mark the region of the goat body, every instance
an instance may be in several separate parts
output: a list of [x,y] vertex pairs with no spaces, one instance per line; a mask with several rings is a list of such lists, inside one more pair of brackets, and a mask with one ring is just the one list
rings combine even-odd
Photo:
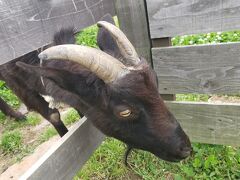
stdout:
[[[62,137],[67,131],[67,129],[60,119],[60,114],[56,108],[50,108],[48,102],[41,95],[55,96],[56,101],[64,102],[76,108],[82,106],[78,100],[80,98],[70,92],[66,91],[57,85],[56,85],[54,81],[44,78],[26,71],[16,65],[17,62],[25,63],[26,64],[36,66],[40,66],[40,60],[38,57],[39,51],[34,51],[25,55],[14,60],[4,64],[0,66],[0,79],[6,82],[7,86],[16,94],[27,107],[29,110],[33,110],[38,112],[52,124],[56,129]],[[70,43],[74,44],[74,33],[72,28],[67,29],[63,29],[54,35],[54,45]],[[45,62],[51,67],[62,69],[70,71],[78,71],[80,70],[79,66],[74,66],[72,62],[69,61],[64,63],[59,61],[53,61],[51,62]],[[18,119],[23,119],[24,115],[14,110],[9,106],[0,98],[0,108],[5,114]],[[72,101],[67,97],[71,97]]]

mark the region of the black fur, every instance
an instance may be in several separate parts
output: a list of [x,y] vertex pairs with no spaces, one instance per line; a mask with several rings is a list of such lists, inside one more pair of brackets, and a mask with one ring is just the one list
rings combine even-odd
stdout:
[[[37,67],[41,66],[40,65],[40,61],[38,57],[38,51],[34,51],[29,53],[22,57],[20,57],[3,65],[0,66],[0,74],[1,80],[5,81],[8,87],[21,99],[28,109],[33,110],[38,112],[45,118],[50,122],[51,122],[61,136],[63,136],[67,131],[67,129],[60,119],[59,113],[57,109],[52,109],[48,108],[48,103],[39,95],[52,95],[51,92],[56,98],[56,100],[62,101],[63,97],[64,98],[63,102],[67,103],[74,107],[84,107],[79,100],[78,96],[66,91],[61,89],[55,82],[48,79],[43,78],[44,86],[39,75],[26,71],[23,69],[18,67],[17,64],[25,64]],[[56,45],[63,44],[70,44],[74,43],[74,32],[72,27],[67,29],[63,29],[54,35],[54,43],[52,43]],[[25,116],[20,113],[15,111],[11,108],[3,101],[0,105],[0,108],[5,114],[18,119],[21,119]],[[68,69],[61,61],[50,62],[49,65],[51,67],[56,67]],[[68,103],[68,97],[73,97],[71,98],[75,100]],[[45,88],[50,86],[52,88]]]

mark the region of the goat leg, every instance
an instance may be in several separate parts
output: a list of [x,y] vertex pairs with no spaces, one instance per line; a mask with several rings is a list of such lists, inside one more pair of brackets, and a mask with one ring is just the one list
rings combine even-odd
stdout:
[[26,116],[25,116],[21,113],[13,109],[1,98],[0,99],[0,109],[5,115],[9,116],[18,120],[21,120],[26,119]]
[[68,131],[68,130],[60,118],[60,114],[58,110],[49,108],[49,103],[45,101],[43,97],[41,96],[36,92],[31,90],[32,89],[28,89],[24,88],[26,89],[21,89],[21,97],[19,96],[27,107],[27,108],[35,111],[39,113],[54,126],[58,133],[61,137],[67,133]]
[[60,118],[60,114],[58,110],[56,109],[52,109],[49,108],[48,112],[49,111],[47,116],[48,116],[47,120],[52,124],[57,131],[58,133],[61,137],[65,135],[68,131],[68,130],[64,124],[61,120]]

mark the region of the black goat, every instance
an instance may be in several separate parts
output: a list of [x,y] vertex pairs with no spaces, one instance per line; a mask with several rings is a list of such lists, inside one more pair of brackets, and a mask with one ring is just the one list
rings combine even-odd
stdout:
[[[179,161],[187,157],[191,151],[191,145],[189,139],[182,129],[180,125],[166,107],[158,92],[156,76],[154,72],[144,59],[139,57],[131,43],[121,31],[115,26],[106,22],[98,22],[99,29],[98,43],[101,50],[87,47],[69,44],[71,42],[62,42],[56,44],[68,43],[68,45],[62,45],[51,47],[43,51],[39,56],[44,62],[40,65],[36,53],[31,54],[25,59],[19,59],[2,67],[1,72],[7,72],[1,77],[11,77],[10,81],[5,80],[8,84],[27,106],[37,111],[52,123],[62,136],[67,130],[61,121],[57,110],[48,108],[48,104],[40,95],[50,95],[56,100],[70,105],[82,113],[99,129],[105,134],[117,138],[129,146],[126,157],[131,148],[136,148],[146,150],[165,160],[172,161]],[[56,35],[57,39],[64,36]],[[72,33],[62,33],[68,35]],[[44,77],[42,82],[40,77]],[[10,73],[7,69],[11,69]]]
[[[17,66],[15,62],[20,62],[25,63],[31,65],[40,66],[40,60],[38,57],[39,51],[34,51],[7,63],[0,66],[0,79],[6,82],[7,86],[22,100],[29,110],[33,110],[38,112],[52,124],[56,129],[58,133],[62,136],[67,133],[67,129],[60,119],[59,111],[55,108],[50,108],[48,102],[41,95],[50,95],[47,91],[48,87],[51,86],[51,91],[54,91],[55,98],[61,102],[65,102],[78,110],[81,105],[79,100],[78,102],[79,97],[63,89],[50,80],[28,72]],[[73,27],[68,29],[63,29],[54,35],[54,40],[53,45],[66,44],[73,44],[75,43]],[[5,114],[18,119],[22,119],[25,117],[21,113],[14,110],[9,106],[0,98],[0,108]],[[72,66],[73,62],[65,62],[53,61],[51,62],[47,62],[48,66],[52,67],[56,67],[73,71]],[[70,98],[75,100],[68,100],[69,96]],[[78,70],[82,70],[79,67]],[[45,63],[42,64],[45,65]],[[65,65],[68,64],[68,66]]]

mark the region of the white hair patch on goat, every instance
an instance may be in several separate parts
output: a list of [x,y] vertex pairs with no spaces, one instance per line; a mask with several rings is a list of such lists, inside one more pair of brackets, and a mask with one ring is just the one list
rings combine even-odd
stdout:
[[45,102],[46,100],[49,104],[49,108],[54,109],[55,108],[59,108],[61,103],[54,100],[55,99],[51,96],[39,94],[45,99]]

